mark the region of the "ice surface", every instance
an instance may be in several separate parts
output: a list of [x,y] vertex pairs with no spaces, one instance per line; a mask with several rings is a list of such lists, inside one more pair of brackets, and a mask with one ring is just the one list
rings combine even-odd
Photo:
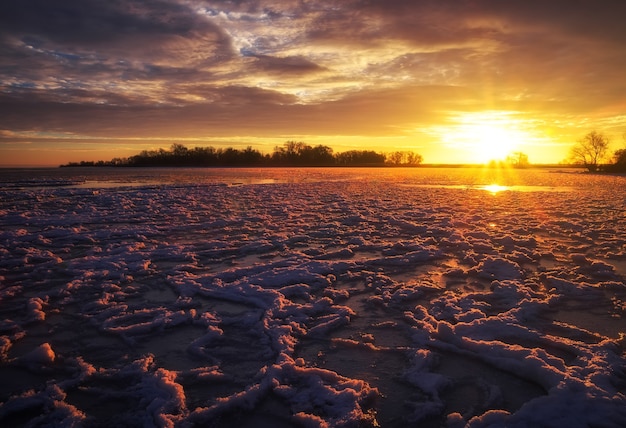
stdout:
[[354,427],[358,426],[489,427],[626,427],[626,264],[625,178],[566,172],[422,169],[174,170],[84,170],[3,175],[0,198],[0,426]]

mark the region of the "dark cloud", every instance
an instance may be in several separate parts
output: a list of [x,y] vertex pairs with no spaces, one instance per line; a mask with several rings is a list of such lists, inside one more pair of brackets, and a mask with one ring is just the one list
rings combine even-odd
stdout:
[[547,1],[535,0],[520,2],[503,2],[495,0],[483,0],[483,7],[475,8],[477,14],[504,18],[514,28],[522,27],[549,32],[557,32],[573,41],[581,39],[601,40],[622,43],[626,41],[626,28],[623,24],[623,18],[626,14],[626,3],[619,0],[579,0],[575,1],[563,0],[557,0]]
[[[267,121],[267,125],[272,126],[268,114],[278,110],[283,105],[294,103],[295,97],[257,88],[232,86],[221,88],[194,88],[193,94],[210,101],[191,104],[182,102],[162,104],[139,103],[136,99],[117,95],[75,90],[70,93],[57,94],[51,91],[31,91],[27,98],[20,94],[0,95],[0,115],[6,123],[11,123],[11,129],[15,131],[39,131],[66,132],[72,134],[119,137],[128,136],[138,137],[145,135],[153,137],[183,133],[208,132],[215,130],[221,135],[225,130],[244,127],[246,121],[258,124]],[[70,94],[75,101],[71,102],[63,102]]]
[[417,47],[443,48],[465,46],[482,41],[494,41],[506,49],[508,37],[512,34],[540,34],[576,44],[581,40],[598,44],[624,44],[626,40],[626,26],[623,21],[626,14],[626,2],[618,0],[580,0],[573,2],[569,0],[540,0],[518,1],[484,0],[428,0],[422,1],[388,0],[382,1],[362,0],[349,1],[318,8],[315,17],[307,27],[308,37],[312,40],[321,40],[331,43],[349,43],[364,47],[390,40],[398,40]]
[[177,3],[158,0],[143,1],[139,0],[112,0],[108,1],[88,0],[65,0],[61,1],[35,0],[10,0],[0,3],[0,32],[28,36],[35,40],[39,39],[50,40],[60,44],[68,44],[86,46],[117,42],[135,38],[147,39],[151,36],[160,37],[169,35],[190,36],[194,31],[207,30],[208,25],[205,21],[198,18],[187,7]]
[[249,53],[245,55],[256,60],[252,66],[253,68],[257,70],[279,75],[294,75],[322,72],[324,68],[302,56],[295,56],[279,57]]
[[18,77],[34,79],[32,70],[52,71],[57,75],[71,74],[78,69],[84,79],[92,78],[90,67],[96,62],[103,68],[138,62],[156,64],[205,66],[230,59],[234,54],[229,37],[218,27],[185,5],[172,1],[130,1],[66,0],[59,2],[43,0],[0,1],[0,52],[6,53],[0,70],[8,74],[19,68],[32,71]]

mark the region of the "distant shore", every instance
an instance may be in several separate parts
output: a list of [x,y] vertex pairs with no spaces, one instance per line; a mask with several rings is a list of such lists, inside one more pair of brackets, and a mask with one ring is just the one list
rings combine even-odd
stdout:
[[334,153],[332,148],[325,145],[311,146],[301,142],[289,141],[280,146],[276,146],[272,154],[265,154],[251,147],[242,150],[231,147],[227,148],[201,147],[188,148],[180,144],[173,144],[169,149],[145,150],[136,155],[126,158],[115,158],[109,161],[89,161],[71,162],[60,167],[102,166],[127,167],[307,167],[364,166],[375,167],[391,165],[396,166],[417,166],[422,163],[424,157],[411,151],[397,151],[386,154],[369,150],[352,150],[340,153]]

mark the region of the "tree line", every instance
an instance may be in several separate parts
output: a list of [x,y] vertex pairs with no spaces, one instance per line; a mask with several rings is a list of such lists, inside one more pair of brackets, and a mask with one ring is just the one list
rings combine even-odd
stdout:
[[[590,172],[609,172],[622,173],[626,172],[626,148],[616,149],[610,157],[609,153],[610,141],[609,137],[602,133],[594,130],[587,134],[570,148],[570,160],[573,164],[584,166]],[[624,137],[626,142],[626,133]]]
[[172,144],[169,150],[161,148],[156,150],[145,150],[136,155],[126,158],[115,158],[109,161],[91,161],[71,162],[61,167],[90,166],[162,167],[172,166],[189,167],[231,167],[290,166],[419,166],[423,160],[422,156],[411,151],[396,151],[388,154],[367,150],[354,150],[338,153],[334,153],[332,148],[324,145],[311,146],[302,142],[289,141],[280,146],[276,146],[272,154],[264,154],[250,146],[244,149],[228,148],[200,147],[189,148],[181,144]]

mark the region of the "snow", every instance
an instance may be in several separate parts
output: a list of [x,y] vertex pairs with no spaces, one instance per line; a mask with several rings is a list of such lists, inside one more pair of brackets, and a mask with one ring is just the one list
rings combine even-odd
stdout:
[[0,426],[137,426],[174,427],[211,426],[310,427],[404,426],[443,427],[626,427],[626,252],[625,178],[543,170],[518,171],[421,169],[177,170],[48,170],[39,178],[15,175],[0,182]]

